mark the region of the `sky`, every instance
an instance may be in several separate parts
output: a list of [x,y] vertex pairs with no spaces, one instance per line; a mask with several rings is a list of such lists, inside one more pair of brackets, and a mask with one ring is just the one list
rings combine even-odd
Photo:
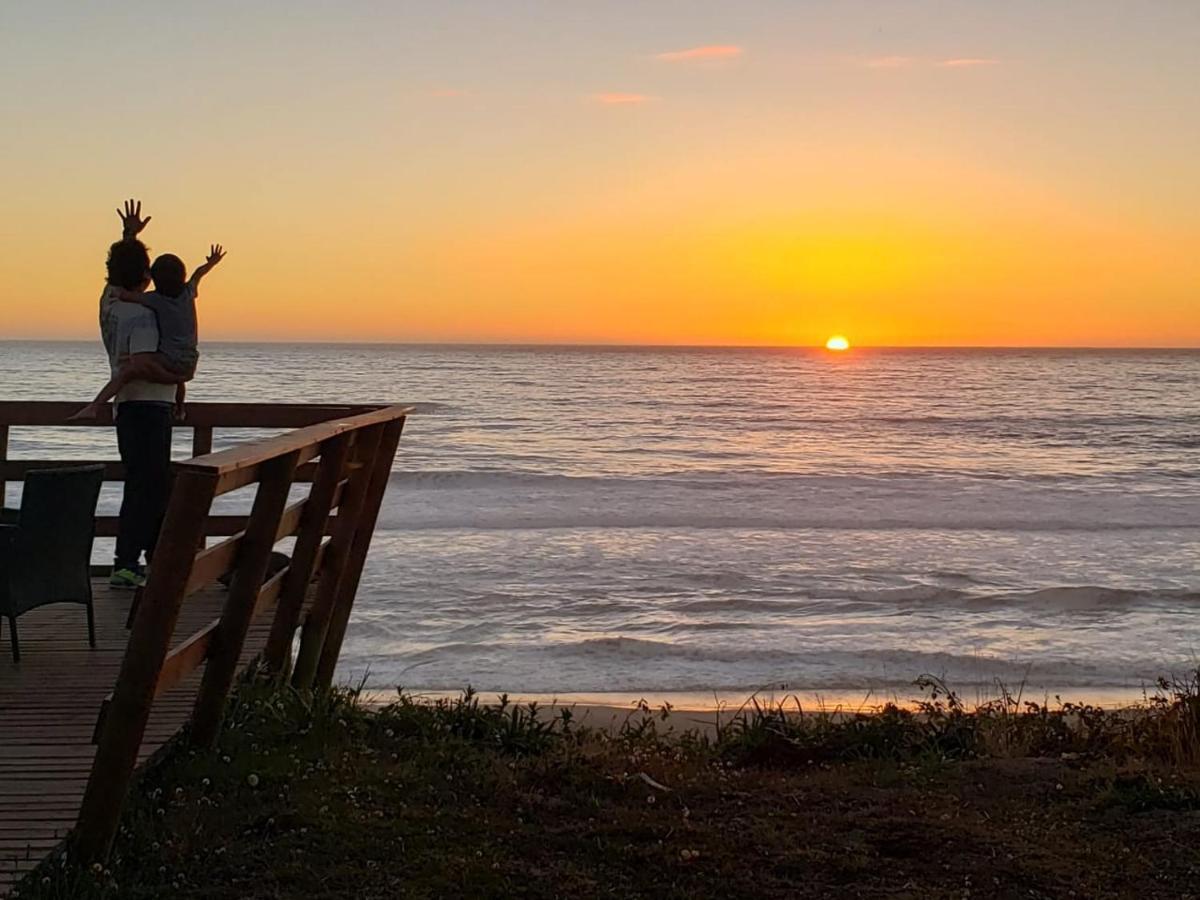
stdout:
[[200,298],[202,340],[351,340],[814,345],[839,332],[858,345],[1200,346],[1200,2],[1186,0],[1137,4],[1104,0],[908,0],[431,2],[153,2],[41,3],[0,4],[0,338],[94,338],[105,250],[120,232],[115,207],[138,196],[153,219],[144,236],[153,252],[176,252],[194,267],[212,242],[224,243],[229,257],[206,281]]

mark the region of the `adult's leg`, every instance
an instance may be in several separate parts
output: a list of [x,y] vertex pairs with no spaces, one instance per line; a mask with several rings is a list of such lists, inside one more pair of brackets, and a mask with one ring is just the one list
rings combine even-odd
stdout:
[[135,568],[143,551],[151,554],[164,516],[170,487],[171,408],[169,404],[146,402],[126,402],[119,405],[117,411],[118,450],[126,469],[126,474],[114,564],[116,568]]
[[137,408],[145,404],[127,402],[117,406],[115,418],[119,456],[125,468],[125,478],[119,516],[114,562],[114,569],[136,569],[143,549],[140,539],[140,523],[144,517],[141,510],[144,505],[144,465],[141,447],[141,421]]
[[147,562],[153,554],[166,512],[171,488],[171,473],[170,469],[173,408],[167,404],[155,404],[153,419],[147,429],[150,457],[148,461],[144,545]]

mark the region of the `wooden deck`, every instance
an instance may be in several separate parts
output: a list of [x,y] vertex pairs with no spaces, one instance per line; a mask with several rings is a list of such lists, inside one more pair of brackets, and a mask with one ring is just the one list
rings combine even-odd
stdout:
[[[124,626],[133,593],[110,589],[105,581],[97,581],[95,592],[97,648],[88,647],[85,612],[81,605],[60,604],[31,611],[18,620],[23,657],[19,665],[12,663],[6,622],[0,644],[0,896],[6,895],[13,882],[38,864],[74,826],[95,755],[93,732],[103,699],[114,689],[129,635]],[[203,672],[202,667],[156,700],[139,754],[139,765],[158,750],[189,719]],[[198,592],[183,603],[176,633],[180,642],[220,616],[227,592],[218,588]],[[243,664],[264,649],[273,608],[252,623],[242,654]]]

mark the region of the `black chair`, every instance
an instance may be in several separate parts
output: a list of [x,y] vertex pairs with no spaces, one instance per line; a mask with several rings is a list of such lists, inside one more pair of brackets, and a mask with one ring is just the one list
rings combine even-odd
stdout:
[[26,473],[20,510],[16,516],[6,515],[0,527],[0,617],[7,617],[10,625],[13,662],[21,661],[16,618],[27,611],[49,603],[74,602],[86,605],[89,645],[95,647],[94,615],[90,571],[96,505],[103,480],[103,465],[34,470]]

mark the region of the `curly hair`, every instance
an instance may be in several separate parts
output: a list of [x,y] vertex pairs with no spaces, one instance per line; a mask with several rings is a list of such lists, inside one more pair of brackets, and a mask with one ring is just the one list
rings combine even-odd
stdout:
[[141,241],[134,239],[127,239],[115,243],[110,246],[106,263],[108,283],[130,290],[136,290],[147,280],[150,264],[149,250]]

